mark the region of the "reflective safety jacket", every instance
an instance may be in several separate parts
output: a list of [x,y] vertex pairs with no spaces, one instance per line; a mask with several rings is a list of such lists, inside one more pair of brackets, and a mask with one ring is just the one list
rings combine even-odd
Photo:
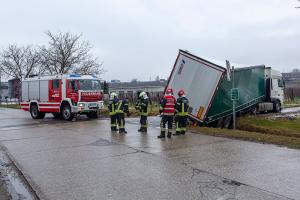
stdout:
[[165,95],[161,101],[160,106],[160,111],[162,115],[174,115],[175,111],[175,106],[176,100],[174,96],[172,95]]
[[136,111],[137,109],[140,113],[140,115],[147,116],[148,116],[149,112],[149,98],[144,99],[140,98],[139,98],[135,105]]
[[115,115],[116,113],[117,104],[119,100],[117,99],[119,98],[114,98],[113,100],[109,100],[109,104],[108,107],[109,111],[109,115]]
[[148,116],[149,112],[148,106],[149,104],[149,100],[148,98],[146,99],[141,99],[139,103],[139,110],[141,114],[141,115],[146,116]]
[[124,98],[123,100],[119,100],[116,105],[116,111],[117,115],[119,113],[127,113],[129,112],[129,108],[128,103]]
[[181,116],[187,116],[188,114],[189,106],[189,102],[187,98],[183,96],[181,97],[179,97],[176,102],[175,109],[176,115]]

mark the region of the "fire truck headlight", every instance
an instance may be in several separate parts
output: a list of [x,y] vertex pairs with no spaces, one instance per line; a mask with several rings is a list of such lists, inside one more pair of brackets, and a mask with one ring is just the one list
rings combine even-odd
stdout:
[[84,103],[80,103],[79,102],[78,107],[85,107],[85,104]]

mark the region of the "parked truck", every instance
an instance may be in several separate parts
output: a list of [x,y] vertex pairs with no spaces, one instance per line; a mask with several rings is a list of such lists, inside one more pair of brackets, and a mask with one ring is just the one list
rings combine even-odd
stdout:
[[22,99],[21,108],[26,111],[29,111],[33,119],[40,119],[44,118],[46,113],[52,113],[56,117],[61,117],[65,120],[72,120],[75,115],[85,114],[90,118],[97,118],[99,114],[99,110],[103,108],[103,95],[102,93],[99,79],[91,75],[69,74],[62,74],[60,75],[26,78],[22,82]]
[[189,117],[198,122],[212,126],[223,127],[228,127],[232,125],[233,104],[232,97],[233,93],[232,88],[236,91],[235,110],[237,114],[250,111],[255,113],[272,111],[276,112],[280,112],[283,102],[283,83],[281,73],[269,67],[262,65],[239,68],[235,68],[233,71],[226,67],[226,63],[224,60],[224,65],[216,64],[212,62],[194,55],[186,51],[180,50],[168,81],[167,87],[171,87],[176,94],[181,88],[185,91],[190,101]]

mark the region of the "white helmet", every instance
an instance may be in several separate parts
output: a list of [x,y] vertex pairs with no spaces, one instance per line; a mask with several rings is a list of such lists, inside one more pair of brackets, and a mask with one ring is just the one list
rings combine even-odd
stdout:
[[141,98],[146,94],[143,90],[141,93],[140,91],[139,98]]
[[147,99],[148,97],[146,92],[142,91],[139,95],[140,98]]
[[113,93],[110,93],[110,100],[113,100],[116,96],[117,98],[117,94],[115,92],[111,92]]

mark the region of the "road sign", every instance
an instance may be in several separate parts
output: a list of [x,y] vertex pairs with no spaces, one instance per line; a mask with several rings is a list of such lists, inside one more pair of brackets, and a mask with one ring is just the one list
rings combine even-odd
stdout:
[[232,88],[231,91],[231,99],[232,101],[239,100],[239,89],[237,88]]

